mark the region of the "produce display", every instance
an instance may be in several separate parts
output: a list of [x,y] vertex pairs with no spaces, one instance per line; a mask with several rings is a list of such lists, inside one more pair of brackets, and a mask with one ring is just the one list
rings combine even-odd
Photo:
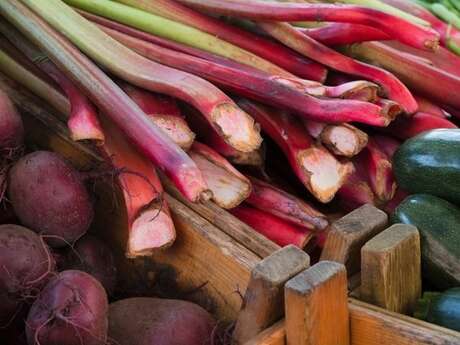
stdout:
[[[390,214],[392,222],[414,225],[420,232],[424,295],[414,316],[460,331],[458,312],[460,277],[460,128],[460,1],[452,0],[436,2],[409,0],[344,0],[340,3],[294,0],[0,0],[0,225],[0,304],[0,337],[28,345],[77,344],[122,344],[135,335],[146,344],[192,345],[214,340],[219,323],[204,309],[190,302],[121,292],[117,279],[118,263],[112,249],[96,231],[97,181],[109,181],[120,188],[119,208],[128,218],[123,251],[123,260],[148,258],[183,240],[176,228],[163,185],[172,184],[188,203],[212,202],[279,246],[295,245],[315,257],[323,248],[333,221],[368,203]],[[22,118],[23,112],[34,113],[83,151],[97,158],[101,165],[82,171],[60,154],[39,147]],[[23,90],[38,97],[29,100]]]

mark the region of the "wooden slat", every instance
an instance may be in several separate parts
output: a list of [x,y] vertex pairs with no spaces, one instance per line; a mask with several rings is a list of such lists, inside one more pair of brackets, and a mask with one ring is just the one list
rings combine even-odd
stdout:
[[286,338],[289,345],[348,345],[350,340],[349,329],[349,317],[347,295],[347,276],[345,266],[336,262],[322,261],[301,273],[287,282],[285,289]]
[[242,244],[247,248],[262,258],[265,258],[281,248],[281,247],[257,232],[246,224],[242,222],[225,210],[221,208],[211,201],[207,201],[200,203],[193,203],[186,200],[173,184],[162,174],[160,174],[164,188],[170,194],[213,224],[217,227]]
[[387,310],[405,314],[412,314],[418,299],[420,298],[422,288],[421,271],[420,237],[418,231],[414,226],[403,224],[394,224],[394,225],[380,233],[364,245],[361,252],[361,279],[360,296],[362,300],[381,307]]
[[274,325],[268,328],[244,344],[245,345],[286,345],[285,321],[283,320],[278,322]]
[[281,318],[284,314],[284,286],[287,281],[302,271],[308,268],[310,264],[310,259],[308,255],[296,246],[291,245],[283,248],[274,253],[257,264],[251,273],[251,278],[247,288],[242,309],[239,313],[234,332],[234,337],[238,344],[242,344],[256,335]]
[[371,205],[364,205],[336,221],[332,223],[328,237],[321,255],[321,260],[326,260],[338,262],[346,265],[348,274],[352,275],[360,270],[360,251],[362,246],[370,239],[380,232],[386,227],[388,219],[386,213]]

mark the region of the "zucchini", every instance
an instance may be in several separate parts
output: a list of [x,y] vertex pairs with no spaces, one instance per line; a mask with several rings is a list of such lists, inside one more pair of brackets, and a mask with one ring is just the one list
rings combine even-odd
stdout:
[[442,290],[451,287],[460,286],[460,209],[454,205],[444,200],[434,196],[423,194],[416,194],[408,197],[396,208],[392,218],[392,223],[401,223],[414,225],[418,228],[421,237],[422,265],[424,277],[430,284]]
[[456,287],[448,290],[442,293],[438,293],[426,292],[421,300],[419,300],[414,316],[420,319],[448,328],[458,331],[460,331],[460,288]]
[[395,176],[399,186],[403,189],[412,193],[424,193],[438,196],[457,204],[460,204],[460,129],[437,129],[424,132],[406,141],[396,152],[393,158],[393,165]]

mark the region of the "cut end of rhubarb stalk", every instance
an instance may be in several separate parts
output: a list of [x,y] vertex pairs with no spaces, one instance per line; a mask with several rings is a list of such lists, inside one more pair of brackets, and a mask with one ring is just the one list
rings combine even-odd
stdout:
[[215,124],[218,128],[218,130],[226,142],[238,151],[245,152],[250,152],[259,148],[262,142],[262,138],[260,134],[260,129],[259,127],[250,116],[240,109],[235,104],[227,103],[218,106],[213,112],[212,116]]
[[392,121],[399,115],[404,112],[404,110],[401,106],[401,105],[393,101],[386,99],[381,99],[377,101],[377,103],[381,108],[381,112],[386,118],[388,122],[387,125]]
[[381,201],[385,202],[390,200],[394,197],[396,190],[397,186],[394,180],[392,169],[392,163],[386,160],[381,160],[376,167],[375,179],[372,184],[375,190],[375,194]]
[[174,225],[166,210],[158,209],[155,207],[151,207],[141,213],[134,221],[131,226],[126,255],[129,258],[133,258],[141,256],[149,256],[151,255],[160,249],[166,248],[173,244],[176,237]]
[[81,112],[77,114],[72,114],[67,123],[70,133],[71,137],[74,141],[87,140],[94,140],[102,142],[106,139],[99,123],[92,113],[89,117],[87,114]]
[[327,96],[330,97],[349,99],[370,102],[375,102],[378,98],[377,96],[380,89],[378,85],[368,81],[360,81],[360,80],[342,84],[334,87],[327,87]]
[[345,182],[354,169],[351,163],[342,164],[332,155],[322,148],[315,147],[302,151],[297,157],[299,164],[302,168],[307,181],[303,181],[306,186],[315,197],[321,202],[326,203],[332,200],[336,193]]
[[368,143],[368,137],[366,133],[353,126],[346,124],[340,125],[331,125],[326,127],[321,134],[321,140],[323,144],[335,154],[347,157],[352,157],[358,154]]
[[191,131],[187,124],[185,120],[175,115],[166,115],[156,114],[149,117],[152,122],[160,128],[179,146],[186,151],[188,151],[193,143],[195,138],[195,134]]

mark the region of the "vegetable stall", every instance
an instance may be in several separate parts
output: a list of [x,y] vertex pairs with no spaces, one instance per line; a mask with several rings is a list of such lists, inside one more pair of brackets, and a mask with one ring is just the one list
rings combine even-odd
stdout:
[[460,87],[460,6],[453,0],[435,2],[408,0],[345,0],[340,3],[276,0],[5,0],[0,3],[0,285],[0,339],[2,343],[35,345],[100,344],[246,344],[270,345],[295,344],[460,344],[460,102],[457,94]]

